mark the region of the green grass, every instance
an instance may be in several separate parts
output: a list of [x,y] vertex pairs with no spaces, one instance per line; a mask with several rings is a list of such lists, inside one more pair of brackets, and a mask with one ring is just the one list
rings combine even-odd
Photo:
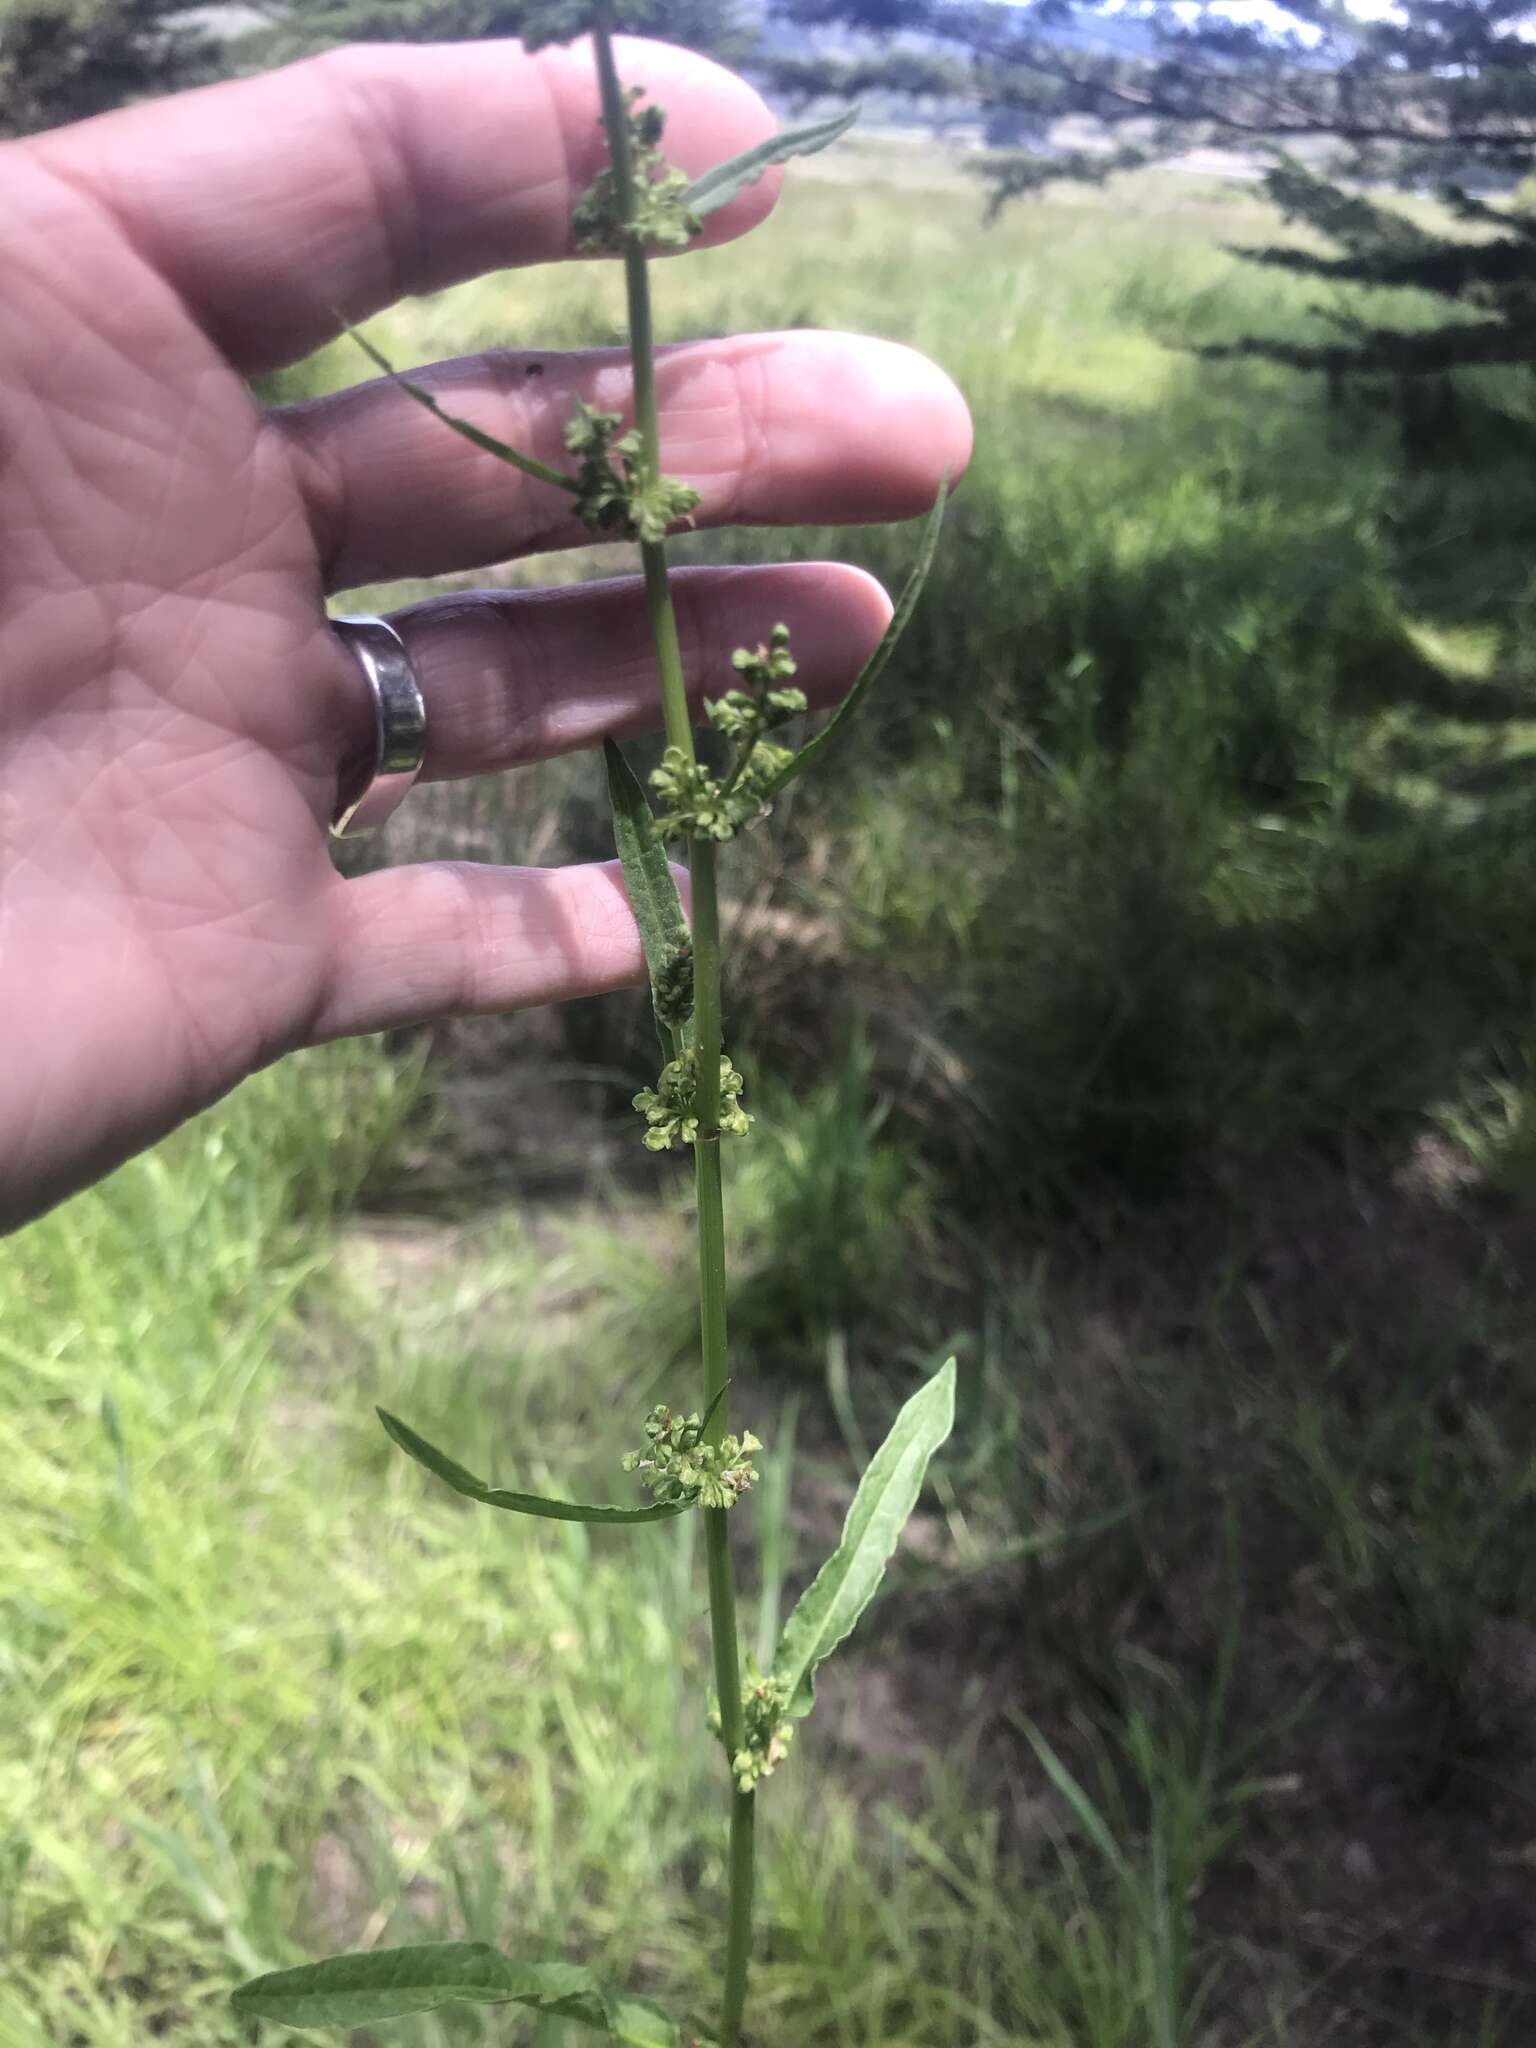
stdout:
[[[375,1399],[529,1483],[613,1489],[626,1412],[643,1413],[650,1366],[625,1367],[591,1247],[502,1213],[466,1231],[349,1230],[338,1245],[329,1197],[343,1132],[387,1141],[407,1104],[396,1069],[370,1047],[294,1063],[11,1244],[0,1267],[8,1313],[0,1383],[8,1489],[1,1534],[1,2042],[115,2048],[150,2037],[205,2044],[238,2040],[222,2001],[233,1980],[322,1946],[450,1930],[593,1960],[682,2004],[706,1997],[721,1849],[692,1718],[704,1656],[690,1524],[623,1542],[466,1511],[390,1452],[371,1415]],[[897,1803],[864,1805],[863,1781],[811,1746],[773,1798],[759,2038],[833,2043],[1076,2042],[1076,1952],[1067,1927],[1003,1855],[999,1816],[976,1813],[961,1778],[927,1767],[916,1821]],[[1094,1995],[1125,2010],[1091,2038],[1131,2042],[1144,1990],[1106,1981]],[[403,2040],[512,2039],[502,2019],[406,2028]],[[1090,1907],[1104,1943],[1135,1941],[1140,1921],[1110,1900]]]

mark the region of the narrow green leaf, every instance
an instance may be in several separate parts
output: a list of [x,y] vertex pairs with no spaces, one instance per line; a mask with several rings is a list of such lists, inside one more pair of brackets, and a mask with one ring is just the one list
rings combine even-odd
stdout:
[[677,1503],[630,1508],[570,1503],[489,1486],[432,1445],[392,1414],[380,1408],[377,1412],[387,1433],[402,1450],[458,1493],[489,1506],[539,1518],[570,1522],[624,1525],[657,1522],[687,1511],[694,1505],[693,1498]]
[[860,116],[857,104],[836,117],[795,129],[783,130],[762,143],[718,165],[691,184],[684,195],[684,204],[701,219],[731,202],[746,185],[756,182],[767,168],[794,158],[819,152],[846,134]]
[[886,668],[917,607],[934,560],[949,494],[946,476],[924,528],[916,563],[900,596],[886,634],[827,725],[796,754],[764,792],[770,800],[813,765],[844,728],[862,700]]
[[534,479],[574,494],[578,487],[575,479],[514,448],[460,417],[447,412],[430,392],[397,370],[377,346],[360,331],[349,327],[346,331],[370,359],[405,392],[447,426],[479,448]]
[[238,1987],[231,2002],[239,2014],[296,2027],[333,2026],[353,2027],[430,2011],[449,2003],[495,2004],[515,1999],[513,1966],[493,1948],[481,1943],[448,1943],[343,1955],[310,1965],[271,1973]]
[[699,1427],[701,1440],[706,1436],[714,1416],[728,1396],[733,1382],[729,1377],[708,1403],[701,1418]]
[[643,789],[624,755],[611,740],[604,740],[604,751],[615,845],[621,863],[627,893],[643,945],[658,1025],[666,1045],[666,1033],[683,1028],[691,1007],[691,937],[675,879],[663,845],[654,830],[653,813]]
[[930,1458],[948,1436],[954,1422],[956,1363],[952,1357],[904,1406],[861,1479],[838,1545],[785,1624],[772,1675],[785,1690],[791,1715],[799,1719],[814,1705],[814,1670],[849,1635],[872,1598],[918,1498]]
[[1054,1786],[1073,1812],[1084,1832],[1116,1876],[1123,1882],[1131,1882],[1131,1870],[1102,1813],[1036,1725],[1026,1720],[1021,1725],[1044,1770]]

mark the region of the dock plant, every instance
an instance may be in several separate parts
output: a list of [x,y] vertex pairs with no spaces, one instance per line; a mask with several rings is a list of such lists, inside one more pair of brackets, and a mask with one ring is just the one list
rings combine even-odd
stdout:
[[[666,537],[689,520],[699,495],[661,470],[650,257],[689,246],[707,218],[773,165],[828,147],[851,125],[852,114],[782,133],[692,181],[666,161],[666,112],[620,79],[613,35],[627,12],[622,0],[569,0],[542,10],[527,46],[592,34],[608,162],[574,209],[571,238],[578,252],[623,263],[634,396],[630,420],[577,403],[566,427],[567,470],[542,463],[451,414],[357,337],[407,394],[488,453],[572,497],[576,514],[595,537],[639,547],[666,745],[647,789],[615,744],[604,749],[616,847],[644,950],[658,1040],[658,1069],[634,1095],[642,1143],[652,1151],[691,1150],[696,1186],[701,1380],[677,1405],[659,1405],[637,1423],[635,1447],[622,1462],[641,1498],[619,1505],[585,1505],[485,1483],[390,1413],[380,1417],[393,1442],[446,1486],[484,1506],[526,1516],[626,1527],[638,1542],[659,1540],[645,1526],[697,1512],[703,1518],[715,1692],[699,1706],[700,1738],[718,1741],[727,1878],[719,2007],[689,2026],[573,1962],[507,1955],[481,1942],[452,1942],[352,1954],[255,1978],[233,1994],[240,2015],[301,2028],[366,2026],[455,2004],[510,2007],[583,2025],[636,2048],[733,2048],[744,2039],[759,1790],[789,1758],[796,1726],[812,1709],[817,1668],[844,1641],[873,1597],[955,1411],[953,1359],[908,1399],[862,1477],[837,1545],[787,1619],[768,1671],[741,1657],[728,1520],[770,1453],[750,1430],[730,1428],[722,1146],[750,1137],[742,1076],[723,1041],[719,857],[796,780],[837,746],[847,720],[883,670],[920,596],[944,511],[942,488],[888,632],[827,726],[797,748],[791,739],[807,710],[787,629],[733,655],[735,686],[703,706],[709,737],[695,745],[668,573]],[[667,846],[685,850],[691,881],[691,921],[685,914]]]

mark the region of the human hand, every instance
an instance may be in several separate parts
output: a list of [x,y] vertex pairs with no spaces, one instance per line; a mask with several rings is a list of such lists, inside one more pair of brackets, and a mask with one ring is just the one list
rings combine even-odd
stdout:
[[[348,319],[490,269],[564,257],[572,202],[604,161],[589,53],[495,44],[354,50],[2,146],[0,331],[0,897],[0,1227],[13,1226],[97,1176],[289,1049],[350,1033],[593,994],[644,978],[637,937],[616,869],[415,865],[343,881],[326,848],[342,763],[368,748],[374,713],[357,661],[325,623],[325,594],[369,581],[434,575],[582,540],[561,493],[512,473],[441,426],[387,380],[264,414],[246,378],[309,353]],[[969,456],[969,419],[949,380],[907,349],[806,332],[667,350],[659,367],[665,466],[703,492],[699,523],[847,522],[915,515]],[[427,777],[498,771],[658,721],[640,586],[629,580],[570,592],[455,594],[395,615],[428,703]],[[885,626],[889,602],[858,570],[822,565],[682,572],[675,581],[691,692],[725,685],[731,649],[788,622],[813,704],[844,689]],[[553,463],[573,397],[627,409],[628,360],[615,353],[481,356],[418,374],[461,414]],[[624,48],[624,73],[669,109],[668,152],[693,175],[753,143],[773,126],[750,87],[688,52],[637,42]],[[769,177],[709,221],[713,242],[755,226],[776,195]]]

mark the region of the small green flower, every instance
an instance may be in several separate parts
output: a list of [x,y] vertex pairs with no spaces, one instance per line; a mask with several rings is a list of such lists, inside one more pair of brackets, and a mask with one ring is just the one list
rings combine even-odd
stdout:
[[[788,682],[797,672],[797,665],[790,651],[790,633],[788,627],[779,622],[772,630],[767,645],[760,643],[755,650],[737,649],[733,655],[733,665],[756,693],[771,692],[775,686]],[[803,700],[796,708],[804,709]]]
[[[655,1088],[642,1089],[633,1097],[633,1106],[644,1115],[648,1127],[643,1142],[650,1151],[669,1150],[676,1141],[693,1144],[699,1137],[697,1102],[697,1054],[691,1047],[662,1068]],[[727,1055],[720,1056],[720,1098],[719,1131],[735,1135],[745,1135],[753,1119],[741,1109],[739,1098],[745,1082]]]
[[[748,1656],[742,1697],[743,1745],[732,1755],[731,1764],[738,1788],[743,1793],[751,1792],[785,1759],[794,1739],[794,1726],[788,1715],[788,1697],[782,1685],[761,1673],[752,1659]],[[709,1726],[718,1738],[723,1736],[722,1720],[716,1703],[709,1714]]]
[[577,515],[591,531],[609,537],[654,543],[663,540],[674,525],[688,516],[699,503],[699,492],[676,479],[663,476],[648,481],[643,474],[641,437],[634,428],[620,434],[621,416],[596,410],[578,399],[564,432],[566,448],[579,458],[575,507]]
[[620,435],[621,415],[595,410],[579,398],[564,431],[565,446],[579,458],[577,500],[577,514],[594,532],[624,531],[629,521],[629,488],[641,450],[640,436],[634,429]]
[[610,162],[575,206],[572,225],[576,249],[586,255],[621,255],[630,243],[647,250],[685,247],[701,232],[701,219],[685,204],[689,181],[685,174],[669,164],[659,148],[667,121],[664,111],[655,105],[640,106],[643,90],[633,86],[625,94],[633,204],[633,217],[626,222],[617,178]]
[[796,673],[787,626],[775,625],[768,644],[736,651],[732,662],[746,687],[729,691],[717,700],[706,700],[705,713],[713,729],[732,744],[731,765],[723,775],[669,746],[650,779],[662,806],[655,826],[661,837],[725,841],[764,814],[777,780],[794,756],[765,737],[807,710],[805,693],[787,681]]
[[758,729],[760,722],[760,708],[756,699],[738,691],[731,691],[719,700],[705,700],[706,715],[713,728],[727,738],[737,740]]
[[[726,841],[763,814],[773,781],[792,757],[788,750],[756,737],[756,726],[739,751],[730,773],[723,778],[698,761],[689,762],[680,749],[669,746],[649,779],[663,807],[655,826],[660,837]],[[709,706],[707,711],[713,719],[716,706]]]
[[628,1453],[622,1461],[624,1471],[639,1474],[659,1505],[674,1505],[687,1501],[723,1511],[733,1506],[760,1476],[751,1459],[763,1446],[750,1432],[724,1435],[717,1444],[703,1441],[704,1422],[698,1414],[680,1415],[660,1404],[645,1421],[646,1448]]
[[649,779],[663,807],[655,826],[661,838],[702,838],[723,841],[733,838],[738,818],[719,777],[699,761],[690,761],[679,747],[668,746]]
[[706,703],[706,713],[712,725],[723,735],[748,746],[761,735],[777,729],[807,709],[807,698],[799,687],[786,687],[798,670],[790,651],[790,630],[781,623],[773,628],[769,642],[754,649],[737,649],[732,657],[734,669],[741,675],[745,688],[731,691],[716,703]]
[[691,939],[683,938],[671,947],[657,971],[654,986],[654,1004],[659,1023],[674,1030],[681,1030],[692,1015],[694,1003],[693,977],[694,959]]

